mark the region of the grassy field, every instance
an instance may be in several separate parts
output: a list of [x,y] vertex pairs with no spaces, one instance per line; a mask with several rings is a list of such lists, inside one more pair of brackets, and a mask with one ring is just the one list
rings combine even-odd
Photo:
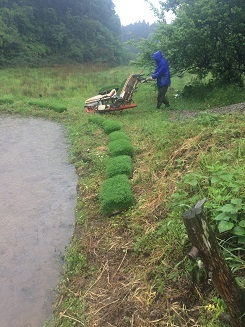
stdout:
[[[130,181],[136,204],[127,211],[110,216],[101,214],[99,199],[99,190],[106,177],[106,167],[108,163],[108,135],[97,125],[89,122],[89,116],[83,109],[85,99],[96,94],[101,87],[107,85],[121,86],[131,71],[137,73],[141,70],[134,67],[119,67],[109,70],[104,67],[68,66],[49,69],[9,69],[1,71],[0,95],[0,112],[54,119],[66,126],[72,146],[71,161],[75,166],[78,174],[76,219],[74,235],[67,251],[65,274],[60,283],[54,310],[54,319],[44,326],[77,326],[120,327],[191,326],[222,327],[227,325],[219,320],[219,315],[226,311],[225,305],[208,279],[207,272],[188,260],[187,254],[191,247],[182,220],[182,214],[203,198],[208,198],[205,207],[225,257],[240,286],[244,287],[245,258],[244,251],[245,230],[244,219],[244,156],[245,152],[244,129],[244,113],[212,114],[209,109],[245,101],[245,89],[234,86],[220,88],[212,84],[199,84],[189,75],[173,78],[168,94],[172,110],[156,110],[156,91],[154,82],[140,85],[134,99],[138,107],[113,114],[103,115],[103,118],[119,122],[134,148],[133,163],[133,176]],[[186,111],[200,114],[195,118],[187,119]],[[226,216],[218,216],[226,211]]]

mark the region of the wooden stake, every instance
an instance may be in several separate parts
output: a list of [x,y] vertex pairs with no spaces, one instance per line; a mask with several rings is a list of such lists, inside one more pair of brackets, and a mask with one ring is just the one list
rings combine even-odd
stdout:
[[190,240],[194,247],[198,249],[198,256],[200,256],[209,275],[210,281],[212,281],[219,294],[223,299],[226,304],[229,311],[231,323],[231,327],[245,327],[245,300],[244,294],[237,284],[233,276],[229,267],[225,261],[220,250],[219,245],[213,232],[203,212],[203,206],[207,199],[203,199],[196,204],[195,207],[189,210],[183,214],[183,220]]

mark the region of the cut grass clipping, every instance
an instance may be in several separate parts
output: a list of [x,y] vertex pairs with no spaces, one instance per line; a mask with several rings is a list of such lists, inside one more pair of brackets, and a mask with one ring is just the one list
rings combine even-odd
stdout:
[[102,185],[100,189],[100,209],[103,214],[111,214],[115,212],[120,212],[128,209],[134,205],[135,201],[130,187],[130,183],[126,175],[118,175],[113,177],[106,180]]
[[106,169],[106,177],[109,178],[114,177],[114,176],[123,174],[127,176],[129,178],[131,178],[133,174],[133,170],[132,161],[131,157],[126,155],[121,155],[123,156],[118,156],[110,159]]
[[119,139],[129,139],[125,132],[121,131],[117,130],[119,131],[115,131],[109,134],[109,140],[112,141]]
[[111,157],[121,156],[122,155],[126,155],[132,157],[134,152],[133,147],[130,141],[126,139],[119,139],[111,142],[109,142],[108,147],[110,154]]

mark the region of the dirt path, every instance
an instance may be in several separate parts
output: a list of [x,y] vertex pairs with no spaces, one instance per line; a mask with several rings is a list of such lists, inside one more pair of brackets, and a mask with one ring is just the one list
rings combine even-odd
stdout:
[[208,114],[231,114],[236,113],[245,114],[245,102],[241,102],[243,103],[239,103],[226,106],[218,108],[210,109],[203,111],[198,110],[198,111],[189,110],[185,110],[177,111],[170,112],[170,120],[176,121],[189,119],[193,118],[197,118],[199,115]]

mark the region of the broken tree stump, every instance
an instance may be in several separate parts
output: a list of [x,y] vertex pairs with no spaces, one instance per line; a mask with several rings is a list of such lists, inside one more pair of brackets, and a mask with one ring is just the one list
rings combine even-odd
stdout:
[[196,204],[195,207],[189,210],[183,214],[183,219],[188,235],[189,239],[194,247],[198,250],[198,255],[202,260],[206,269],[207,269],[209,276],[219,294],[223,299],[226,304],[229,311],[231,324],[232,327],[245,327],[245,305],[244,294],[237,284],[233,276],[229,267],[225,261],[220,250],[220,248],[215,236],[203,212],[203,206],[207,199],[203,199]]

